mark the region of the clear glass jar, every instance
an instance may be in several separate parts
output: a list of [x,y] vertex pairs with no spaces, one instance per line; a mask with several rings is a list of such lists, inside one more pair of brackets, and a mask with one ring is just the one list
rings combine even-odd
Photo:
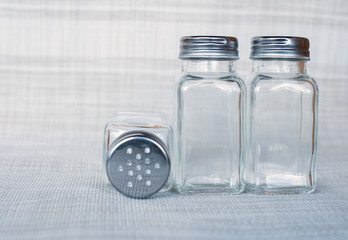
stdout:
[[178,119],[177,123],[178,143],[178,160],[176,170],[176,188],[181,193],[199,193],[220,192],[241,193],[244,189],[242,176],[245,151],[244,136],[244,114],[245,88],[243,80],[236,74],[235,63],[238,58],[238,49],[237,39],[230,37],[200,37],[182,37],[181,44],[182,74],[179,78],[178,93]]
[[[146,188],[139,187],[141,193],[137,192],[131,192],[131,190],[137,187],[142,181],[144,186],[150,188],[155,188],[154,183],[158,182],[161,191],[166,191],[170,189],[172,181],[168,173],[168,179],[163,186],[159,181],[164,179],[168,169],[171,170],[170,161],[170,153],[172,141],[172,130],[165,115],[159,113],[137,112],[120,112],[115,116],[106,124],[104,132],[103,161],[107,182],[109,187],[114,188],[131,197],[141,198],[150,196],[154,193],[156,189],[151,189],[151,194],[145,192]],[[128,184],[127,188],[123,186]],[[123,185],[119,182],[124,182]]]
[[260,194],[293,194],[310,193],[315,190],[316,178],[316,166],[318,110],[318,87],[314,79],[307,75],[306,66],[309,59],[309,39],[294,37],[254,37],[252,41],[252,48],[251,59],[253,59],[253,71],[254,77],[250,87],[249,121],[249,148],[245,171],[245,179],[248,190]]

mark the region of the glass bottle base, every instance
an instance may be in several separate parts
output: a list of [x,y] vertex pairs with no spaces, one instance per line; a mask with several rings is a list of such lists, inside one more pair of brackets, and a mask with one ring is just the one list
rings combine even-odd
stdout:
[[177,186],[175,190],[181,194],[187,194],[204,193],[208,193],[206,194],[213,193],[221,193],[238,194],[242,193],[244,190],[245,186],[243,185],[238,186],[238,188],[232,188],[228,186],[230,185],[220,184],[191,184],[193,185],[188,185],[181,187]]
[[299,186],[279,187],[269,187],[266,185],[257,185],[246,183],[246,188],[247,192],[250,192],[256,194],[276,195],[282,195],[280,194],[286,195],[305,194],[309,194],[314,192],[315,190],[315,186]]

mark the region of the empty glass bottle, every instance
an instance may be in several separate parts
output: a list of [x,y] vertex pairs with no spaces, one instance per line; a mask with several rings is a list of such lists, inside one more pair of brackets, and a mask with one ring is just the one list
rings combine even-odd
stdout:
[[245,179],[248,189],[255,193],[282,193],[286,194],[307,193],[313,192],[315,188],[316,174],[317,129],[318,117],[318,88],[314,79],[307,75],[306,64],[309,59],[309,40],[305,38],[275,36],[277,37],[253,37],[251,57],[253,61],[253,69],[254,77],[250,87],[249,122],[249,147],[245,173]]
[[238,58],[238,46],[237,39],[233,37],[207,36],[191,36],[181,38],[181,44],[180,59],[182,59],[182,74],[179,78],[178,93],[178,163],[176,169],[176,189],[181,193],[222,192],[241,193],[244,188],[242,177],[243,167],[243,161],[245,153],[244,134],[244,117],[245,85],[242,79],[236,74],[235,65]]
[[120,192],[130,197],[137,198],[143,198],[148,197],[160,190],[165,191],[171,188],[171,180],[168,180],[171,171],[170,150],[172,139],[172,132],[171,127],[167,124],[167,120],[165,116],[159,113],[133,112],[119,113],[110,121],[106,124],[104,134],[104,139],[103,160],[107,178],[109,183]]

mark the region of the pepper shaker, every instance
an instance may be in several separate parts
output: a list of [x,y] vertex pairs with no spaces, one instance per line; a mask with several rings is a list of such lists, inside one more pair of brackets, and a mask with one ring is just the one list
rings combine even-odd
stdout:
[[154,113],[119,113],[111,121],[106,124],[104,135],[104,144],[103,157],[104,167],[108,181],[112,186],[120,192],[129,197],[136,198],[145,198],[149,197],[162,189],[162,191],[169,190],[171,185],[169,179],[171,168],[170,155],[171,135],[172,131],[170,126],[166,124],[165,117],[162,115]]
[[308,75],[306,69],[309,58],[309,40],[301,37],[273,36],[266,36],[262,37],[253,37],[251,57],[253,63],[253,71],[254,77],[250,87],[249,124],[249,148],[245,174],[245,180],[249,191],[261,194],[302,194],[314,192],[316,183],[316,164],[318,117],[318,86],[314,79]]
[[181,38],[180,56],[183,72],[179,78],[178,93],[178,118],[177,122],[178,144],[178,160],[176,170],[176,188],[181,194],[192,193],[213,193],[226,192],[238,194],[243,191],[244,187],[242,176],[245,151],[244,127],[245,85],[242,79],[236,74],[236,60],[238,60],[238,43],[236,38],[227,36],[189,36]]

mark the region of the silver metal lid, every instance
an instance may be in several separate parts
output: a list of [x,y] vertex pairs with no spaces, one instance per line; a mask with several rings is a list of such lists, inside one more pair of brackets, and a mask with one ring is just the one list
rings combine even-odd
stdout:
[[287,36],[259,36],[257,37],[253,37],[251,41],[251,52],[250,59],[279,59],[302,60],[309,60],[309,54],[310,56],[309,47],[309,41],[307,38]]
[[108,152],[106,166],[106,170],[108,178],[112,185],[120,192],[128,197],[137,198],[147,198],[160,190],[166,183],[170,173],[170,159],[165,144],[156,136],[148,132],[142,131],[132,131],[120,136],[111,146]]
[[185,36],[180,39],[180,50],[179,59],[200,59],[204,58],[215,59],[227,59],[234,60],[239,59],[238,54],[238,41],[236,38],[227,36]]

